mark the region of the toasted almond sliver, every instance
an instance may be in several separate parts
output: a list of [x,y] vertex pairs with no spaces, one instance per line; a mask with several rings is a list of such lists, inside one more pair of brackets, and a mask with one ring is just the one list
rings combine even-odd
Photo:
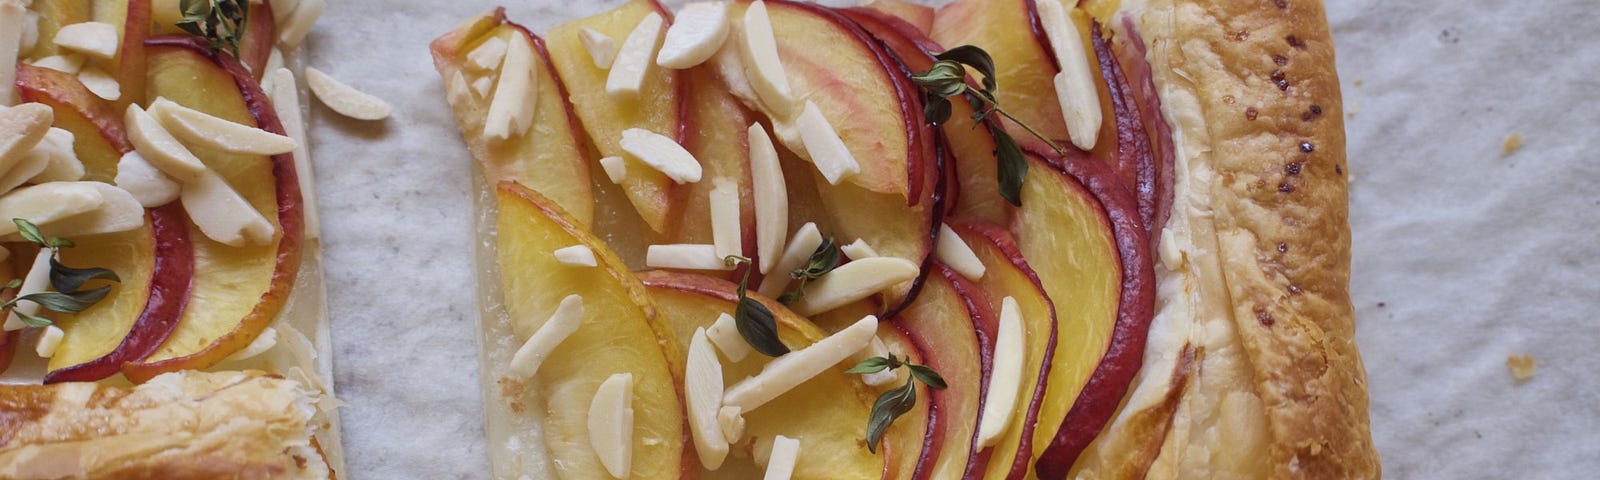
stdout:
[[693,155],[671,138],[640,128],[631,128],[624,131],[620,143],[621,148],[636,159],[662,173],[678,184],[698,182],[702,176],[702,168],[700,163]]
[[153,166],[135,150],[122,156],[117,165],[117,172],[114,182],[120,188],[127,191],[146,208],[159,207],[177,199],[180,193],[180,185],[158,169]]
[[779,260],[786,238],[788,226],[788,201],[786,184],[774,144],[762,126],[758,123],[748,127],[749,158],[752,183],[757,248],[760,270],[763,274],[769,273]]
[[372,95],[360,91],[329,76],[317,69],[308,67],[305,71],[308,86],[318,100],[336,112],[348,117],[360,120],[380,120],[387,117],[392,109],[388,103]]
[[615,100],[637,98],[643,86],[650,69],[661,41],[664,20],[658,13],[652,12],[646,16],[638,23],[624,40],[608,73],[605,88],[608,97]]
[[217,173],[207,170],[194,182],[185,184],[181,191],[180,198],[193,223],[210,239],[231,246],[258,245],[270,243],[276,232],[275,227]]
[[715,181],[715,185],[709,194],[709,205],[714,245],[718,257],[724,258],[735,255],[743,255],[741,211],[741,205],[738,185],[731,180],[720,178]]
[[151,106],[150,113],[171,133],[189,145],[196,145],[224,152],[259,155],[277,155],[291,152],[297,144],[293,139],[250,125],[236,123],[179,104],[160,97]]
[[586,311],[583,299],[580,295],[568,295],[562,299],[555,312],[526,339],[521,347],[515,352],[508,368],[510,373],[521,378],[529,378],[536,374],[544,359],[561,343],[580,327]]
[[325,10],[325,0],[299,0],[293,11],[285,20],[277,22],[279,29],[278,44],[287,50],[293,50],[302,42],[312,26]]
[[702,465],[710,470],[718,469],[728,454],[730,442],[724,437],[718,417],[724,388],[722,367],[704,328],[697,328],[692,337],[688,349],[685,369],[684,394],[685,407],[697,453]]
[[796,123],[801,140],[812,163],[830,184],[836,185],[845,178],[860,173],[860,166],[829,121],[824,116],[814,102],[807,101]]
[[626,178],[627,171],[626,160],[622,157],[606,157],[599,160],[601,166],[608,178],[612,183],[619,184]]
[[292,152],[304,206],[303,211],[305,223],[304,234],[307,238],[320,238],[320,220],[313,162],[309,154],[304,122],[300,107],[299,91],[293,73],[285,67],[268,71],[267,77],[272,80],[272,87],[266,92],[273,101],[274,109],[287,136],[295,141],[296,145]]
[[564,265],[572,266],[591,267],[596,267],[598,262],[592,249],[583,245],[573,245],[555,250],[553,253],[558,262]]
[[723,1],[701,1],[687,4],[677,12],[673,23],[668,29],[656,61],[659,66],[672,69],[687,69],[703,63],[714,55],[721,47],[728,36],[729,28],[728,20],[729,2]]
[[852,261],[837,268],[808,285],[805,296],[792,306],[795,312],[808,316],[828,311],[875,294],[886,288],[915,278],[921,268],[912,261],[895,257],[873,257]]
[[816,225],[808,222],[800,227],[789,241],[778,261],[771,271],[780,274],[764,276],[763,282],[758,291],[762,294],[772,298],[778,297],[790,281],[790,276],[781,272],[790,272],[806,263],[811,254],[820,246],[824,239]]
[[961,275],[971,280],[977,280],[983,277],[986,271],[985,266],[966,242],[946,224],[940,224],[940,231],[936,247],[936,254],[939,260]]
[[[49,249],[40,249],[36,255],[15,296],[20,297],[43,292],[49,287],[51,266],[50,261],[54,253]],[[7,314],[3,328],[5,332],[20,330],[28,326],[22,321],[18,313],[33,315],[37,313],[40,307],[36,302],[20,302]]]
[[508,42],[499,37],[490,37],[484,41],[477,47],[467,54],[465,64],[469,70],[480,72],[489,72],[498,68],[507,52]]
[[23,2],[13,1],[0,1],[0,32],[7,32],[0,35],[0,106],[9,106],[15,104],[15,77],[18,60],[24,58],[37,40],[37,19],[33,17],[31,11],[25,10]]
[[1038,13],[1061,70],[1053,79],[1065,123],[1072,143],[1077,147],[1086,151],[1094,148],[1099,132],[1103,115],[1096,86],[1098,82],[1098,67],[1093,65],[1083,43],[1077,24],[1073,21],[1067,7],[1058,0],[1038,1]]
[[0,176],[0,194],[4,194],[24,185],[48,167],[50,162],[49,156],[41,154],[35,149],[22,154],[16,162]]
[[[129,192],[110,184],[96,181],[80,181],[78,182],[54,182],[44,185],[73,184],[86,184],[98,190],[103,200],[102,205],[88,212],[65,218],[51,223],[48,231],[52,235],[70,238],[81,236],[120,232],[136,229],[144,225],[146,220],[145,209]],[[7,236],[5,240],[21,237]]]
[[1020,392],[1023,371],[1024,337],[1020,308],[1013,297],[1007,296],[1002,301],[995,350],[995,358],[989,387],[985,395],[985,408],[980,420],[978,438],[979,444],[985,447],[992,446],[1008,428]]
[[32,65],[36,67],[45,68],[75,75],[81,71],[87,58],[82,55],[66,53],[68,54],[53,55],[31,62]]
[[33,149],[47,134],[54,120],[53,110],[48,106],[37,103],[31,103],[0,109],[0,167],[6,168],[20,161],[22,156]]
[[612,375],[599,386],[591,403],[587,423],[590,443],[604,468],[615,478],[628,478],[631,471],[632,461],[634,413],[632,405],[634,396],[633,387],[634,381],[632,373],[620,373]]
[[264,65],[263,71],[269,73],[285,68],[285,60],[281,48],[273,47],[269,54],[268,59]]
[[530,128],[537,113],[535,97],[538,86],[537,70],[539,66],[530,41],[517,34],[509,44],[501,64],[500,71],[486,117],[483,136],[492,141],[502,141],[521,135]]
[[879,323],[877,317],[869,315],[855,323],[815,343],[772,360],[755,376],[746,378],[727,388],[723,401],[725,405],[740,407],[744,413],[748,413],[821,373],[835,366],[866,346],[874,336]]
[[[8,218],[22,218],[42,227],[47,227],[60,220],[92,211],[104,204],[105,200],[101,190],[96,188],[88,182],[56,182],[17,189],[0,198],[0,210],[9,220],[0,223],[0,235],[8,236],[16,233],[19,228]],[[51,235],[61,236],[50,229]]]
[[616,58],[618,48],[615,40],[608,35],[588,27],[584,27],[579,30],[579,39],[596,67],[603,70],[607,70],[611,68]]
[[654,268],[719,271],[732,270],[733,267],[724,262],[722,257],[717,257],[715,246],[707,244],[664,244],[648,246],[646,254],[646,266]]
[[124,118],[129,139],[137,151],[151,164],[177,180],[186,183],[196,181],[206,169],[205,165],[167,130],[156,118],[136,104],[130,104]]
[[740,32],[740,52],[750,84],[762,103],[775,119],[791,118],[797,105],[783,65],[778,54],[776,42],[767,8],[762,0],[757,0],[749,5],[744,15]]
[[60,328],[54,325],[48,325],[41,333],[38,339],[35,351],[38,356],[42,358],[51,358],[55,353],[64,336],[64,331]]
[[52,182],[76,181],[82,179],[86,171],[74,149],[75,136],[69,131],[61,128],[51,128],[44,139],[38,144],[30,154],[47,156],[48,160],[44,169],[29,181],[36,184]]
[[765,470],[763,480],[789,480],[792,476],[800,450],[800,440],[778,435],[774,439]]
[[55,44],[61,47],[103,60],[109,60],[116,56],[119,49],[119,36],[117,27],[111,24],[99,22],[84,22],[61,27],[57,32],[53,40]]
[[121,95],[121,87],[117,79],[101,69],[94,67],[86,67],[78,72],[77,77],[84,87],[89,90],[98,97],[108,101],[117,101]]
[[856,239],[858,240],[839,248],[850,260],[856,260],[880,256],[864,239]]
[[740,362],[753,350],[748,343],[737,330],[735,317],[723,312],[707,331],[708,338],[730,362]]

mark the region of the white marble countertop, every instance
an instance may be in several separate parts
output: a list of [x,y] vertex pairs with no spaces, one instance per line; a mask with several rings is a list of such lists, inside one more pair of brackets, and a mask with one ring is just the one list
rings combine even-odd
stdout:
[[[1592,319],[1600,303],[1600,138],[1600,109],[1591,107],[1600,91],[1600,19],[1589,0],[1549,0],[1538,2],[1344,0],[1330,4],[1348,117],[1355,254],[1353,293],[1359,317],[1359,341],[1370,377],[1373,431],[1389,478],[1580,478],[1600,470],[1600,323]],[[395,115],[382,124],[348,121],[317,105],[312,133],[324,229],[326,270],[347,452],[353,478],[487,478],[483,451],[471,247],[473,227],[468,156],[454,125],[426,48],[429,40],[495,4],[484,0],[357,0],[332,3],[311,36],[308,63],[395,104]],[[620,2],[528,0],[508,5],[510,17],[537,31]],[[1510,352],[1529,353],[1539,361],[1538,374],[1528,382],[1514,383],[1503,362]],[[1519,131],[1527,145],[1510,156],[1501,156],[1501,141]]]

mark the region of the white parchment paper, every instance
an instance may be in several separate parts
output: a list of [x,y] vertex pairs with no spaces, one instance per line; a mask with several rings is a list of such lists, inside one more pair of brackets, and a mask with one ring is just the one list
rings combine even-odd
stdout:
[[[1600,8],[1593,0],[1492,1],[1488,0],[1329,0],[1348,124],[1355,252],[1353,291],[1358,313],[1358,340],[1369,372],[1373,430],[1388,478],[1591,478],[1600,474],[1600,191]],[[426,49],[430,40],[496,4],[481,0],[355,0],[332,3],[311,36],[308,63],[395,104],[395,115],[383,123],[350,121],[315,105],[314,152],[323,215],[326,270],[345,434],[350,470],[342,479],[487,479],[482,437],[471,248],[473,228],[469,163]],[[619,1],[525,0],[506,5],[512,18],[541,33],[561,21],[608,8]],[[1511,352],[1531,354],[1539,363],[1535,377],[1515,383],[1504,363]],[[1514,132],[1526,139],[1521,150],[1502,156],[1502,141]]]

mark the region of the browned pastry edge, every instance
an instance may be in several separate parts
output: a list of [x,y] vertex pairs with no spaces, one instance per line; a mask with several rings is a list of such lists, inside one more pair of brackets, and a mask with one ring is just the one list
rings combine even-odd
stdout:
[[318,449],[312,443],[310,421],[315,411],[313,401],[296,382],[256,372],[207,373],[187,371],[160,376],[131,390],[87,383],[0,387],[0,478],[25,479],[85,478],[236,479],[297,479],[328,478],[330,473]]

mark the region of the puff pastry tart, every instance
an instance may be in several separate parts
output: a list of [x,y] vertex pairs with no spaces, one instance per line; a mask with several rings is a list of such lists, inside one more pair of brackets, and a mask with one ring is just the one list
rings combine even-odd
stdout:
[[150,1],[0,0],[0,218],[0,274],[5,323],[0,339],[0,479],[111,478],[212,479],[333,478],[342,467],[319,258],[320,252],[299,90],[281,52],[294,51],[322,2]]
[[1369,434],[1364,372],[1353,340],[1343,131],[1331,40],[1320,1],[1062,0],[961,0],[935,8],[892,0],[839,9],[786,0],[693,2],[674,12],[650,0],[635,0],[535,35],[495,10],[436,39],[430,51],[479,176],[482,365],[493,478],[991,478],[1374,478],[1380,472]]

